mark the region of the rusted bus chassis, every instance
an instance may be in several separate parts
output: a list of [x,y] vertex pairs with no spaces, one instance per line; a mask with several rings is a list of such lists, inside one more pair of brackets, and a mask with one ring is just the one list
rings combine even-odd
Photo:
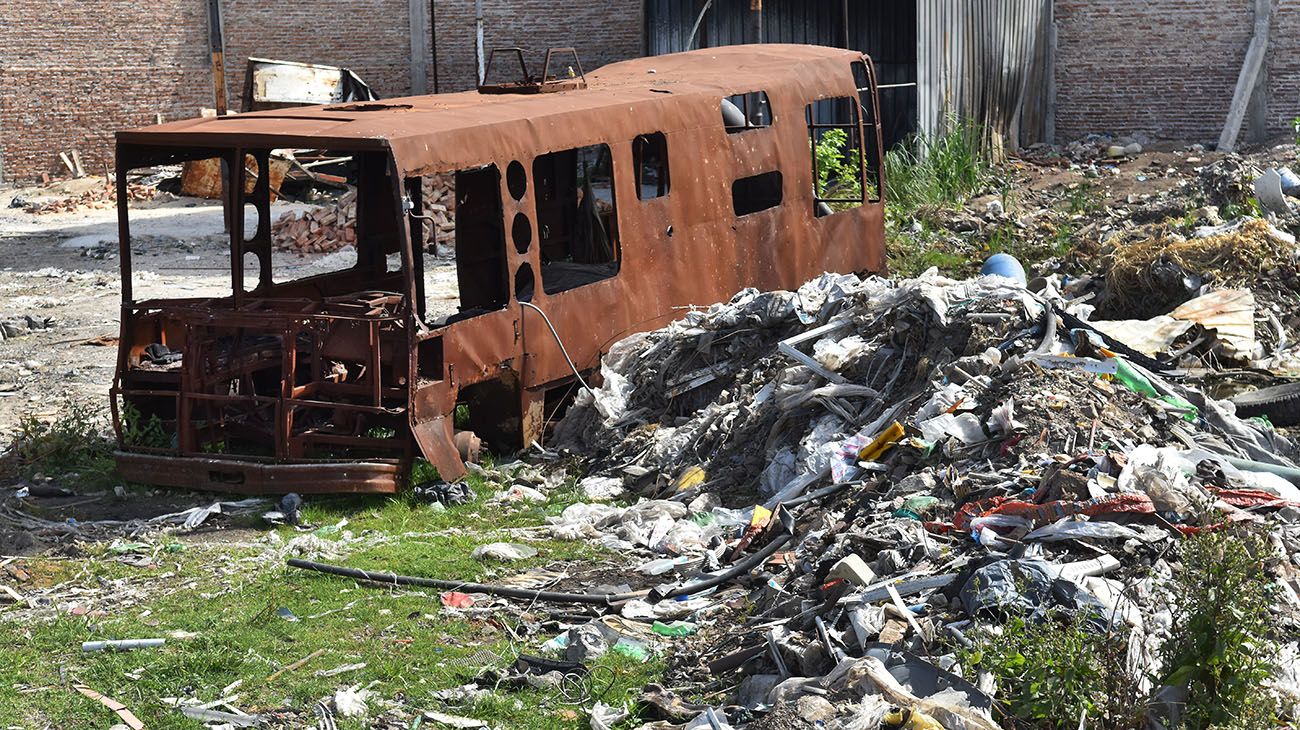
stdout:
[[[742,287],[791,288],[824,271],[881,271],[884,267],[880,141],[874,74],[870,59],[849,51],[809,46],[763,45],[712,49],[617,63],[586,75],[586,87],[534,94],[460,93],[182,121],[118,133],[117,156],[123,301],[119,359],[111,397],[123,476],[144,483],[244,493],[394,492],[405,483],[414,459],[422,454],[448,479],[466,471],[456,439],[470,429],[498,450],[538,441],[557,407],[575,389],[574,369],[591,373],[613,341],[670,322],[683,306],[725,300]],[[231,222],[231,294],[220,298],[134,298],[125,172],[136,168],[208,157],[224,161]],[[342,270],[283,283],[273,279],[269,183],[248,170],[266,169],[271,149],[330,149],[354,157],[358,185],[356,263]],[[433,258],[426,248],[422,177],[447,172],[455,182],[456,312],[435,317],[424,275]],[[833,129],[846,144],[833,185],[815,150]]]

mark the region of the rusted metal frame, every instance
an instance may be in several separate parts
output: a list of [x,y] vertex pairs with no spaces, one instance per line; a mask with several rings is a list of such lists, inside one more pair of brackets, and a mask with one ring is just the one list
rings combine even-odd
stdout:
[[553,54],[557,53],[568,53],[572,55],[583,87],[586,87],[586,80],[582,65],[575,48],[571,47],[552,47],[546,51],[540,82],[544,84],[549,82],[549,71]]
[[131,320],[128,316],[129,307],[127,303],[133,298],[130,249],[127,169],[123,166],[127,164],[126,152],[120,142],[114,146],[117,165],[115,185],[117,200],[117,217],[118,221],[120,286],[122,297],[119,307],[119,344],[114,375],[110,391],[110,407],[112,424],[116,438],[120,444],[124,434],[117,398],[121,392],[123,374],[127,371],[127,328]]
[[227,168],[230,172],[230,183],[226,191],[226,198],[229,202],[229,231],[231,243],[232,289],[232,308],[238,309],[243,304],[245,297],[245,289],[243,271],[244,243],[244,178],[245,174],[244,161],[245,150],[241,147],[236,147],[226,154]]
[[[121,472],[127,479],[178,487],[197,487],[228,492],[250,494],[285,493],[291,491],[306,493],[391,493],[397,490],[403,465],[397,460],[380,459],[352,460],[315,460],[292,464],[278,464],[259,457],[224,458],[211,454],[200,454],[193,456],[166,456],[119,451],[115,455]],[[214,482],[212,477],[213,472],[241,476],[240,482]]]
[[[868,55],[862,54],[861,60],[866,69],[870,88],[872,133],[876,141],[874,148],[877,193],[880,200],[871,202],[883,207],[885,203],[886,188],[883,140],[878,87],[878,80],[873,60]],[[859,117],[861,122],[862,113],[860,109]],[[865,154],[863,156],[865,167]]]
[[[394,213],[400,218],[395,222],[405,282],[403,292],[405,303],[399,313],[402,317],[397,321],[403,330],[404,336],[400,341],[404,344],[407,352],[407,413],[413,413],[411,396],[418,381],[416,355],[418,348],[418,334],[424,329],[418,306],[414,300],[417,292],[413,233],[411,225],[403,225],[410,219],[399,202]],[[405,177],[390,152],[386,157],[391,194],[396,202],[401,200]],[[409,472],[416,448],[413,435],[408,431],[403,446],[402,473],[397,480],[402,481]],[[376,406],[383,407],[382,390],[376,396]],[[379,374],[376,370],[376,387],[379,388]],[[406,420],[410,424],[412,418],[409,414]],[[358,235],[358,245],[362,241]],[[421,271],[419,279],[424,278]]]
[[[631,129],[625,118],[628,99],[614,102],[620,113],[589,105],[585,95],[560,95],[547,107],[555,106],[555,139],[528,140],[515,134],[520,125],[487,108],[484,113],[509,126],[499,130],[486,129],[481,141],[449,127],[449,136],[461,156],[499,161],[514,157],[523,160],[546,151],[535,147],[566,149],[577,145],[577,133],[601,124],[617,142],[607,142],[615,154],[615,194],[619,220],[620,259],[624,261],[617,277],[548,297],[543,286],[533,299],[551,313],[579,363],[595,362],[599,341],[607,342],[621,334],[650,327],[673,316],[672,305],[726,296],[731,285],[788,286],[806,269],[833,270],[880,266],[879,247],[817,246],[816,236],[835,234],[840,241],[847,231],[854,241],[879,242],[879,206],[818,221],[800,206],[784,205],[746,221],[732,237],[752,235],[766,225],[768,229],[753,239],[765,255],[750,256],[738,262],[732,275],[729,260],[692,259],[694,270],[684,270],[670,250],[655,242],[661,229],[674,222],[661,205],[647,200],[642,211],[625,193],[635,172],[622,143],[643,130]],[[455,386],[497,378],[499,361],[523,372],[524,385],[538,387],[570,376],[562,371],[557,348],[535,318],[518,334],[527,337],[527,362],[518,359],[518,347],[510,348],[510,330],[519,324],[518,311],[492,313],[478,319],[459,322],[426,334],[447,343],[441,358],[443,372],[428,372],[429,377],[442,376],[446,381],[420,386],[418,361],[414,352],[406,358],[413,413],[421,402],[426,409],[422,418],[430,421],[428,432],[444,431],[450,441],[448,394]],[[656,131],[665,131],[672,138],[669,164],[699,154],[701,145],[715,146],[727,137],[716,120],[719,92],[696,90],[676,98],[682,100],[671,109],[662,102],[639,107],[634,98],[630,104],[644,113],[637,117],[653,121]],[[695,186],[684,186],[671,207],[680,213],[681,235],[672,248],[695,251],[699,242],[728,236],[727,230],[736,231],[738,223],[708,202],[725,189],[727,180],[716,181],[707,175]],[[750,150],[751,160],[733,163],[734,173],[761,165],[790,168],[799,172],[787,175],[786,198],[790,203],[805,174],[798,145],[807,144],[806,129],[799,130],[797,124],[776,135],[738,135],[730,141],[737,156]],[[772,95],[773,119],[796,115],[808,98],[825,88],[852,87],[831,78],[830,57],[823,53],[804,77],[773,77],[773,82],[756,81],[750,72],[748,86],[761,86]],[[400,117],[377,116],[371,118],[401,141],[401,166],[408,171],[440,169],[461,162],[441,159],[428,151],[443,148],[445,140],[435,141],[436,131],[422,145],[401,129]],[[251,135],[240,140],[244,145],[253,137],[284,138],[257,131],[260,124],[268,130],[273,120],[252,118],[232,125],[248,126]],[[584,320],[595,308],[609,308],[610,326],[584,329]],[[408,339],[417,340],[413,309],[408,304],[415,286],[407,285]],[[187,139],[213,141],[234,136],[198,131]],[[661,307],[644,317],[630,302],[642,302],[642,306]],[[521,260],[504,244],[511,271]],[[411,121],[422,125],[435,120],[426,111]],[[408,282],[413,282],[415,267],[409,259],[406,266]],[[666,267],[662,272],[649,267],[631,271],[652,261]],[[335,136],[350,134],[346,124],[327,134]],[[372,125],[361,128],[371,141],[377,127]],[[681,283],[693,275],[699,276],[698,287]],[[653,229],[655,236],[638,235],[637,227]],[[463,367],[470,369],[458,380],[450,373]],[[807,50],[794,53],[800,59],[814,58]],[[413,239],[409,226],[402,226],[401,236]],[[508,131],[507,137],[490,143],[500,131]],[[655,59],[655,65],[675,63],[672,59]],[[872,226],[854,232],[859,220]],[[677,171],[690,170],[690,163],[680,163]],[[840,65],[856,54],[838,56]],[[413,257],[412,243],[406,242],[407,255]],[[806,199],[808,191],[798,190],[797,198]],[[677,123],[691,118],[690,127]],[[851,254],[845,248],[857,249],[863,253]],[[529,107],[529,114],[536,114],[539,108]],[[590,122],[578,119],[578,111]],[[376,146],[388,144],[375,139]],[[361,138],[351,140],[361,146]]]
[[500,51],[507,52],[513,52],[516,56],[518,60],[521,72],[520,83],[525,84],[533,83],[533,79],[528,73],[524,56],[523,49],[519,47],[502,47],[500,48],[493,48],[489,52],[481,80],[478,85],[481,87],[488,86],[487,80],[488,80],[496,52]]

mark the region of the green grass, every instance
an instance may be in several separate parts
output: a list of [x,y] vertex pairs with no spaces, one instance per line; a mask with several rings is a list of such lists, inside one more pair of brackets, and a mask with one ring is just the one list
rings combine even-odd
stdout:
[[990,184],[993,171],[989,156],[980,144],[981,130],[970,123],[949,120],[947,131],[935,137],[917,137],[888,151],[884,157],[888,200],[897,215],[909,217],[924,206],[955,207]]
[[[200,728],[160,698],[192,696],[208,702],[219,698],[220,689],[242,678],[237,705],[247,713],[288,708],[305,711],[341,687],[372,682],[379,697],[403,702],[413,714],[429,708],[478,718],[503,727],[572,728],[587,726],[584,707],[565,705],[554,692],[501,690],[470,706],[442,708],[431,693],[471,682],[479,669],[456,661],[484,648],[510,660],[520,651],[534,652],[551,634],[529,632],[527,624],[547,620],[546,611],[532,610],[530,622],[520,622],[515,611],[495,611],[485,618],[460,618],[442,611],[437,590],[392,590],[358,586],[350,580],[286,568],[279,560],[266,561],[260,548],[210,543],[189,545],[183,552],[164,554],[161,567],[137,568],[113,560],[101,544],[77,561],[31,561],[33,571],[90,587],[123,578],[149,594],[144,603],[97,617],[61,615],[51,621],[16,623],[0,612],[0,726],[107,727],[117,721],[109,710],[73,691],[70,684],[79,681],[125,704],[151,728]],[[536,558],[507,564],[475,561],[468,554],[477,544],[510,539],[506,528],[537,524],[575,499],[566,489],[544,504],[514,509],[486,504],[492,486],[476,479],[476,502],[439,511],[405,498],[334,499],[309,502],[303,516],[311,523],[332,525],[345,518],[355,536],[387,538],[336,563],[432,577],[483,580],[559,563],[619,562],[615,556],[587,542],[530,541],[540,552]],[[612,654],[598,661],[616,678],[603,699],[614,706],[630,700],[663,670],[657,659],[643,665]],[[81,653],[79,644],[86,640],[159,637],[174,631],[198,634],[191,640],[171,641],[162,648],[120,653]],[[269,681],[273,672],[320,649],[325,652],[302,668]],[[336,677],[317,677],[315,672],[364,661],[366,668]],[[368,728],[368,721],[339,719],[340,728]],[[300,620],[292,623],[274,615],[278,608],[289,608]],[[289,528],[280,528],[284,541],[300,534]]]
[[[916,137],[888,151],[885,156],[886,204],[886,243],[890,270],[898,276],[913,276],[932,266],[946,271],[963,268],[971,259],[965,253],[945,250],[944,245],[926,226],[927,210],[955,209],[993,184],[994,171],[989,156],[981,145],[981,131],[972,124],[950,120],[947,131],[937,137]],[[920,221],[921,233],[914,232],[913,221]],[[1004,188],[1004,202],[1010,202]]]

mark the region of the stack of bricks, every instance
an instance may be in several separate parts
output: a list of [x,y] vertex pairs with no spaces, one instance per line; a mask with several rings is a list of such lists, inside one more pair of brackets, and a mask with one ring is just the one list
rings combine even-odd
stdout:
[[276,248],[303,253],[318,253],[335,251],[356,242],[356,190],[349,190],[331,206],[321,206],[299,214],[292,211],[286,212],[272,225],[272,240]]
[[[301,213],[287,211],[272,225],[272,239],[275,248],[302,253],[319,253],[336,251],[346,246],[355,245],[357,235],[356,224],[357,192],[349,189],[331,205],[318,207]],[[423,223],[423,245],[436,244],[435,252],[454,247],[455,233],[454,213],[455,209],[454,183],[450,175],[434,175],[423,178],[423,213],[431,218]]]

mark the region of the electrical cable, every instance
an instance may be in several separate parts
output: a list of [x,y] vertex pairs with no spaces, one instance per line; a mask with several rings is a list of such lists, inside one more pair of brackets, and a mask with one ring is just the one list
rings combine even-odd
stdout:
[[542,317],[558,345],[565,359],[578,381],[587,390],[591,392],[592,390],[580,373],[567,351],[559,335],[546,313],[539,307],[528,302],[519,301],[520,306],[530,308],[539,313]]

